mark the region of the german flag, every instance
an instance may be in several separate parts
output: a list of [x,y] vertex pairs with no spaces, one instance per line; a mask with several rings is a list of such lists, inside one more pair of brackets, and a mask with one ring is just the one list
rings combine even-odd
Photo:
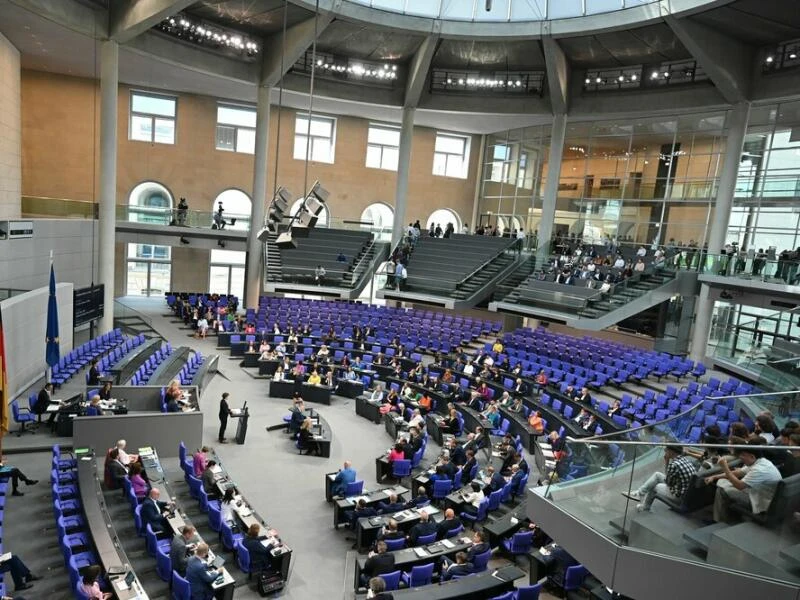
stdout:
[[6,360],[4,342],[2,320],[2,311],[0,311],[0,428],[2,428],[2,433],[0,433],[1,438],[3,433],[7,433],[9,424],[8,408],[6,364]]

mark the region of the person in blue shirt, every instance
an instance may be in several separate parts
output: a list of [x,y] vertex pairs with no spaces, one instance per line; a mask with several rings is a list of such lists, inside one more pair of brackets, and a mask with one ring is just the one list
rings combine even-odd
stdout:
[[211,585],[222,572],[222,569],[209,569],[206,560],[208,556],[209,548],[206,543],[199,543],[196,548],[194,555],[188,560],[186,571],[186,579],[191,587],[191,600],[211,600],[214,596],[214,591]]
[[89,405],[86,409],[85,416],[99,416],[103,414],[103,412],[100,405],[101,399],[99,395],[93,395],[90,401]]
[[356,479],[356,472],[352,467],[352,462],[348,460],[344,462],[343,468],[337,474],[331,486],[332,495],[335,497],[344,497],[346,488],[349,483],[353,483]]

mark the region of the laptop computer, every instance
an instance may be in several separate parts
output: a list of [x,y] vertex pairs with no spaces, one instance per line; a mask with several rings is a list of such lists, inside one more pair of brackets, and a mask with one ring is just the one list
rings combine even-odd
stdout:
[[221,568],[225,563],[225,558],[219,555],[215,555],[215,557],[211,564],[214,568]]

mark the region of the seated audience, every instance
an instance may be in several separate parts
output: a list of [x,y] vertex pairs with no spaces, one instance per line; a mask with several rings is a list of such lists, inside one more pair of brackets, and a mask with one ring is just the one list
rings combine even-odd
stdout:
[[169,509],[170,505],[166,502],[160,501],[160,492],[158,488],[152,488],[147,498],[142,504],[141,513],[142,525],[145,529],[149,523],[154,532],[158,532],[168,530],[168,524],[166,518],[162,515]]
[[142,500],[146,497],[149,489],[149,485],[142,475],[142,465],[139,463],[133,463],[130,468],[129,475],[130,480],[133,491],[137,499]]
[[219,492],[216,483],[215,468],[217,464],[215,460],[210,460],[206,463],[206,467],[202,474],[201,480],[202,480],[203,489],[208,496],[209,499],[214,499],[219,498]]
[[[98,580],[100,576],[101,570],[100,566],[96,565],[91,565],[83,569],[79,586],[79,590],[85,595],[88,600],[109,600],[115,596],[111,593],[102,591]],[[19,590],[18,586],[16,589]]]
[[356,481],[356,472],[352,467],[352,461],[346,460],[343,465],[343,468],[337,473],[331,486],[331,492],[334,497],[344,497],[347,485]]
[[692,477],[696,472],[696,467],[691,458],[683,454],[683,447],[676,445],[670,445],[664,449],[664,458],[665,472],[655,472],[638,489],[631,493],[632,499],[642,501],[636,507],[638,511],[649,511],[657,494],[669,497],[679,502],[688,490]]
[[261,526],[257,523],[253,523],[249,527],[245,536],[242,541],[242,545],[248,550],[250,556],[251,566],[251,571],[258,572],[269,567],[271,562],[272,552],[275,546],[271,543],[265,544],[261,542],[271,537],[275,538],[278,533],[274,530],[270,530],[268,535],[260,535]]
[[452,508],[448,508],[445,512],[445,518],[437,525],[437,539],[440,540],[446,538],[449,532],[462,526],[461,520],[456,515]]
[[453,576],[464,576],[472,574],[474,568],[472,564],[467,562],[467,554],[463,551],[457,553],[455,557],[457,561],[442,569],[441,580],[444,581],[450,580]]
[[188,560],[186,571],[186,579],[190,586],[192,600],[211,600],[214,596],[214,591],[211,585],[222,572],[222,570],[213,568],[209,569],[207,563],[209,548],[206,543],[199,543],[195,549],[194,555]]
[[170,557],[172,568],[176,571],[184,578],[189,557],[193,549],[193,544],[198,542],[200,538],[197,534],[196,529],[190,525],[185,525],[179,535],[174,535],[170,547]]
[[361,573],[361,584],[364,585],[372,578],[376,576],[394,571],[395,558],[393,554],[387,551],[387,546],[385,542],[379,541],[374,552],[370,552]]
[[369,591],[366,598],[373,600],[393,600],[394,596],[390,592],[386,592],[386,584],[383,578],[379,577],[374,577],[369,580],[368,585]]

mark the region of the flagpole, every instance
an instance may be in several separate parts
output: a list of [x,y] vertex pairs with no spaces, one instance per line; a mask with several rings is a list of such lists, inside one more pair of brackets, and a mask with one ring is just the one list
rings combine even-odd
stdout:
[[[46,363],[45,378],[45,384],[51,381],[52,375],[52,367]],[[50,266],[52,271],[54,263],[54,253],[51,247],[49,258],[50,258]]]

